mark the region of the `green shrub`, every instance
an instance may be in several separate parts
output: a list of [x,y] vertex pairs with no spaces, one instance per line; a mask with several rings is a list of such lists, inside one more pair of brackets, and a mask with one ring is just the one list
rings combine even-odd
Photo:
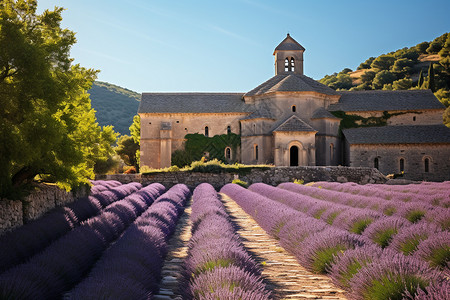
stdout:
[[235,179],[231,182],[234,184],[237,184],[245,188],[249,187],[248,186],[248,183],[239,179]]

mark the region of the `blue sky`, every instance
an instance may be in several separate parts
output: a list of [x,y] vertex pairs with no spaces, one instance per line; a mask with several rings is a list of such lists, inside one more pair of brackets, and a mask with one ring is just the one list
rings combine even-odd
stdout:
[[307,49],[304,55],[304,74],[317,79],[347,67],[354,69],[367,58],[432,40],[450,30],[450,0],[406,0],[352,1],[348,0],[310,1],[296,0],[284,1],[232,0],[221,1],[141,0],[115,0],[38,0],[40,11],[58,6],[65,8],[62,26],[76,32],[77,44],[72,48],[71,56],[83,66],[100,70],[97,80],[106,81],[139,92],[173,92],[182,91],[247,92],[274,75],[273,49],[285,38],[287,32]]

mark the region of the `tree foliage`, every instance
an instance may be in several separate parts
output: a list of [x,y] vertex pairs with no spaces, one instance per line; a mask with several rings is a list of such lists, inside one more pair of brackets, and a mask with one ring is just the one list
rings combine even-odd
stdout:
[[382,71],[377,73],[374,79],[373,80],[373,84],[372,84],[374,89],[382,89],[385,84],[391,84],[395,79],[396,81],[396,76],[392,73],[388,71],[384,70]]
[[135,142],[134,138],[130,136],[126,135],[122,135],[124,136],[120,136],[117,142],[117,147],[115,147],[115,149],[116,153],[120,156],[125,163],[126,164],[130,166],[134,166],[138,171],[138,165],[137,161],[136,154],[139,149],[139,144]]
[[100,128],[96,122],[95,113],[91,108],[89,96],[86,91],[90,88],[96,76],[97,71],[72,64],[72,60],[69,56],[70,47],[75,43],[75,34],[71,31],[60,27],[62,8],[56,8],[52,11],[46,10],[41,15],[36,14],[37,0],[5,0],[0,2],[0,68],[0,144],[0,196],[6,196],[12,192],[13,188],[30,181],[38,174],[43,178],[56,182],[67,189],[85,182],[94,175],[93,171],[96,161],[106,159],[113,153],[111,145],[117,139],[112,127]]
[[131,135],[134,141],[138,146],[136,152],[136,169],[139,173],[140,157],[140,132],[141,128],[140,117],[139,115],[135,115],[133,118],[133,122],[129,128]]
[[379,71],[385,70],[389,70],[396,60],[394,56],[388,55],[382,55],[378,57],[372,62],[371,67],[372,68]]

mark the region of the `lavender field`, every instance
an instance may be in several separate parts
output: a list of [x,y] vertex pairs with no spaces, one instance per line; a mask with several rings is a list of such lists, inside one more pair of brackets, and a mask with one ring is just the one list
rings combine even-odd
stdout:
[[[276,187],[256,182],[247,189],[235,184],[226,184],[218,193],[210,184],[200,184],[191,192],[187,186],[179,184],[167,189],[156,182],[145,187],[138,183],[121,184],[115,181],[94,181],[90,196],[50,212],[38,219],[0,237],[0,299],[278,299],[272,283],[281,278],[269,278],[256,252],[247,249],[231,212],[224,207],[223,197],[230,197],[270,236],[277,240],[275,245],[294,256],[300,266],[306,268],[312,275],[329,277],[337,289],[345,290],[347,299],[450,299],[450,182],[396,186],[388,185],[359,185],[352,183],[317,182],[309,186],[292,183],[283,183]],[[162,270],[167,260],[169,245],[182,217],[188,218],[189,237],[181,247],[187,248],[186,255],[179,261],[182,271],[176,275],[177,289],[165,295],[160,294],[161,279],[168,277]]]

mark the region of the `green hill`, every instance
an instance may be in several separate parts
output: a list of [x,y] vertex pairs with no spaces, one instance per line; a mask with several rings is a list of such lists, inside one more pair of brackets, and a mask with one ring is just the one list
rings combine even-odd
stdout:
[[123,135],[130,135],[129,128],[133,121],[133,116],[137,114],[140,98],[140,94],[130,90],[105,82],[95,81],[92,87],[88,92],[90,94],[91,104],[95,110],[98,123],[102,126],[109,125],[113,125],[115,131],[120,133]]

